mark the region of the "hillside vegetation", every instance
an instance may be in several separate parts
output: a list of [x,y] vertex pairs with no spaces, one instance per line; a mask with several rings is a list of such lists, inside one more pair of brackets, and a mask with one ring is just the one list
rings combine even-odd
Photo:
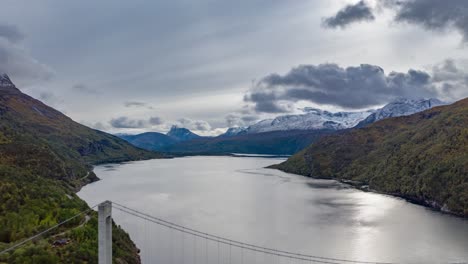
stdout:
[[251,134],[247,134],[229,137],[202,138],[186,141],[163,148],[162,150],[171,153],[186,153],[190,154],[205,153],[211,153],[224,154],[231,153],[266,154],[274,154],[278,155],[287,154],[293,154],[306,147],[319,138],[332,133],[338,133],[334,130],[303,130],[279,131]]
[[273,166],[284,171],[313,177],[349,180],[360,185],[368,185],[370,189],[404,197],[415,202],[420,203],[455,214],[468,217],[468,97],[451,105],[436,107],[410,116],[386,119],[359,129],[354,129],[338,135],[326,136],[281,164]]
[[[92,171],[92,165],[101,163],[145,159],[160,157],[159,154],[139,149],[114,136],[80,125],[58,111],[22,93],[11,83],[1,83],[0,88],[0,251],[10,245],[58,223],[89,207],[74,194],[80,187],[89,182],[97,180],[96,176]],[[97,221],[95,213],[90,213],[91,219],[87,222],[84,216],[67,223],[64,229],[72,230],[53,238],[54,232],[47,239],[38,240],[18,249],[11,254],[0,255],[0,263],[97,263]],[[135,245],[124,231],[116,227],[114,231],[114,255],[120,263],[140,263]],[[71,243],[60,247],[52,247],[50,243],[59,238],[69,238]],[[58,230],[54,233],[60,233],[65,230]]]

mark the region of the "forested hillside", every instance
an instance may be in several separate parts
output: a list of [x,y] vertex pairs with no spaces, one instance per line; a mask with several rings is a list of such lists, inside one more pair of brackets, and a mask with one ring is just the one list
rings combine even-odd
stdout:
[[[111,135],[80,125],[58,111],[20,92],[5,74],[0,85],[0,250],[10,245],[58,223],[88,208],[86,204],[74,194],[84,184],[98,179],[92,171],[92,165],[100,163],[155,158],[161,155],[136,148],[123,140]],[[68,223],[66,227],[69,231],[58,237],[53,236],[22,247],[11,254],[0,255],[0,263],[97,263],[97,217],[93,212],[89,221],[84,215]],[[114,228],[114,256],[123,263],[139,263],[137,249],[126,233],[121,228]],[[60,247],[52,247],[53,239],[70,238],[70,243]]]
[[324,137],[302,151],[281,164],[272,167],[285,171],[320,178],[329,178],[355,181],[355,184],[366,185],[371,189],[403,197],[438,209],[467,217],[468,213],[468,97],[451,105],[436,107],[410,116],[386,119],[375,123],[363,128],[351,130],[341,134]]

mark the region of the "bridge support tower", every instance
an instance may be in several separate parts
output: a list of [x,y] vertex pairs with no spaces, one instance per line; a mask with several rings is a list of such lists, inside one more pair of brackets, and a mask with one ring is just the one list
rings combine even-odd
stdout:
[[112,204],[110,201],[106,201],[98,205],[98,264],[112,264],[112,218],[111,214],[112,210]]

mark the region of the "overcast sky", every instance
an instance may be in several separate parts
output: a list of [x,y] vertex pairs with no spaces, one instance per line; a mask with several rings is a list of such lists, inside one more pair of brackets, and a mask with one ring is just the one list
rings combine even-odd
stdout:
[[216,1],[205,0],[167,1],[140,0],[124,1],[3,0],[0,12],[0,72],[6,72],[21,90],[60,110],[78,122],[110,132],[135,133],[145,131],[165,131],[173,124],[184,126],[204,135],[217,134],[231,126],[246,125],[259,119],[298,112],[298,108],[309,106],[334,111],[352,111],[380,106],[398,97],[436,97],[450,102],[468,96],[468,0],[414,0],[323,1],[301,0],[290,1],[260,0]]

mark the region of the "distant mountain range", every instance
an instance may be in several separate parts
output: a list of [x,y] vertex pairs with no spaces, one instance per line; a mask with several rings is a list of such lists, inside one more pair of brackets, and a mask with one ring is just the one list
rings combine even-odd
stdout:
[[188,129],[180,127],[173,125],[170,130],[167,134],[169,137],[177,141],[184,141],[201,138],[202,137],[192,132]]
[[[0,230],[0,249],[19,241],[51,226],[89,207],[75,193],[82,185],[98,180],[92,169],[93,164],[145,159],[161,157],[160,154],[137,148],[115,136],[86,127],[74,121],[60,112],[21,92],[5,74],[0,74]],[[81,243],[72,243],[58,252],[48,242],[29,244],[27,250],[22,249],[10,254],[1,254],[0,263],[23,263],[33,259],[30,254],[34,253],[38,261],[44,263],[67,263],[78,262],[97,263],[96,232],[97,219],[91,213],[92,219],[90,223],[74,230],[70,239]],[[139,263],[138,250],[127,234],[115,225],[113,237],[118,261],[124,263]],[[84,215],[69,223],[72,228],[84,220]]]
[[165,134],[160,133],[156,132],[147,132],[135,135],[118,134],[116,135],[127,141],[135,146],[149,150],[162,150],[169,146],[177,144],[180,141]]
[[[451,213],[468,217],[468,98],[449,105],[436,107],[408,116],[384,119],[361,128],[349,130],[339,134],[323,137],[304,150],[291,157],[286,162],[272,167],[288,172],[319,178],[339,179],[358,186],[366,186],[370,189],[395,195]],[[376,120],[382,116],[388,116],[386,110],[375,114]],[[426,107],[433,106],[426,103]]]
[[226,154],[230,153],[261,154],[288,155],[296,153],[324,135],[335,133],[338,131],[326,129],[318,130],[302,130],[280,131],[275,131],[262,133],[248,134],[242,134],[230,137],[225,137],[221,136],[208,138],[201,138],[182,142],[166,147],[162,151],[185,154]]
[[385,118],[408,115],[425,110],[444,103],[436,99],[420,99],[416,100],[404,99],[398,99],[386,105],[381,109],[358,112],[339,112],[335,113],[311,108],[305,109],[306,114],[280,116],[274,119],[263,120],[248,127],[236,127],[230,128],[223,134],[217,137],[201,137],[184,128],[173,126],[167,134],[151,132],[135,135],[119,135],[124,139],[137,146],[145,149],[176,153],[238,153],[261,154],[293,154],[312,143],[321,136],[356,127],[361,127]]
[[371,110],[359,112],[338,112],[334,113],[314,108],[305,108],[306,113],[297,115],[286,115],[277,117],[273,119],[267,119],[245,128],[240,127],[234,128],[230,128],[223,136],[234,136],[238,134],[249,134],[276,131],[301,130],[311,130],[326,129],[339,130],[346,129],[358,126],[360,127],[388,117],[404,116],[419,112],[445,103],[437,99],[406,99],[402,98],[391,102],[382,108],[375,110]]
[[161,133],[157,132],[147,132],[135,135],[121,134],[115,134],[119,137],[138,147],[149,150],[164,151],[169,151],[171,147],[180,143],[197,139],[201,139],[204,138],[192,132],[188,129],[180,127],[174,125],[166,134]]

